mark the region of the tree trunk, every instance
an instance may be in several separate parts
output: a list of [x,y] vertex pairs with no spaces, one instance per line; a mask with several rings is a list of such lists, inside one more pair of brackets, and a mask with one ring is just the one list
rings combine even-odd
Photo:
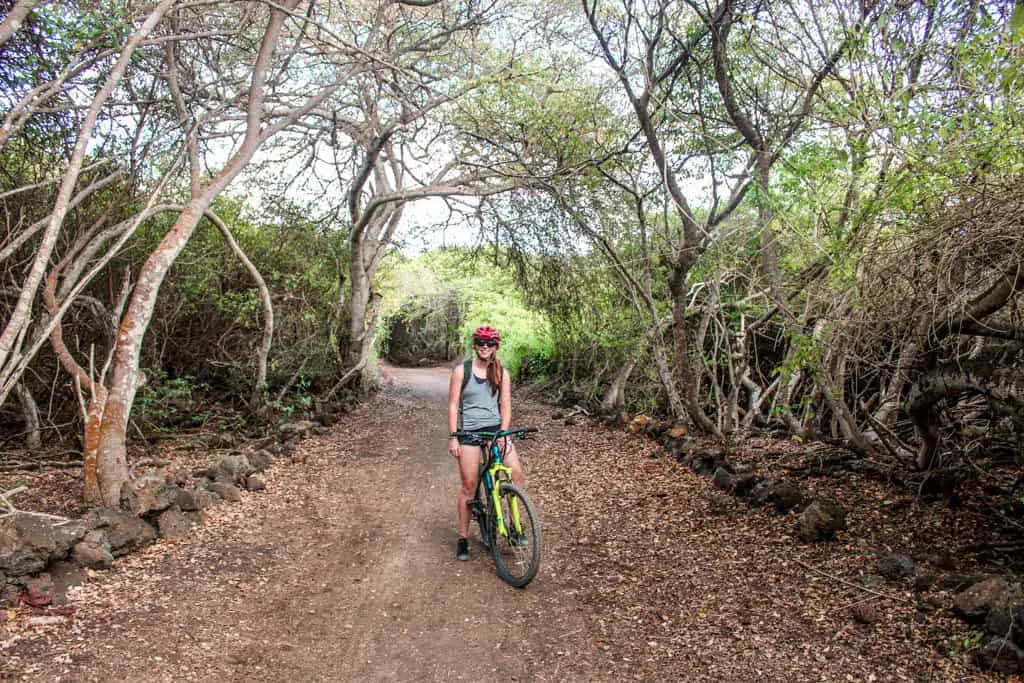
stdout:
[[83,465],[84,497],[87,504],[98,507],[104,503],[98,472],[98,454],[102,420],[105,404],[105,389],[101,394],[103,399],[95,398],[90,401],[86,411],[83,435]]
[[923,315],[915,327],[914,333],[901,349],[895,370],[889,382],[886,386],[878,406],[873,416],[874,420],[886,426],[891,426],[895,420],[897,411],[907,380],[907,369],[913,365],[922,346],[921,340],[925,339],[928,329],[931,324],[931,319]]
[[40,423],[37,405],[31,393],[22,381],[16,385],[16,391],[20,402],[25,423],[25,448],[30,451],[36,450],[41,447],[41,438]]
[[255,413],[260,410],[263,400],[263,392],[266,386],[268,359],[272,344],[274,328],[274,313],[271,294],[260,272],[237,243],[224,221],[210,210],[206,215],[215,225],[227,242],[232,251],[247,270],[252,278],[259,292],[264,315],[264,329],[257,360],[257,374],[253,390],[250,409]]
[[137,47],[157,25],[173,3],[169,0],[162,0],[145,19],[139,30],[129,38],[112,70],[90,103],[76,140],[74,149],[63,176],[51,214],[16,303],[0,335],[0,405],[4,402],[18,379],[21,356],[21,347],[31,322],[32,306],[59,236],[61,226],[70,208],[70,204],[101,109],[119,83]]
[[121,487],[128,475],[126,445],[128,420],[137,391],[145,381],[139,370],[142,341],[151,319],[161,285],[174,262],[187,243],[210,204],[243,166],[237,155],[221,174],[197,197],[186,206],[173,226],[142,266],[121,322],[113,354],[112,373],[98,427],[99,432],[96,450],[96,469],[101,499],[104,505],[115,506],[119,505]]
[[[730,374],[730,387],[728,403],[728,418],[726,424],[726,431],[731,433],[739,428],[741,424],[740,405],[740,396],[743,389],[745,380],[749,382],[749,368],[747,359],[746,338],[746,325],[745,316],[741,313],[740,320],[740,329],[734,333],[727,330]],[[752,404],[751,400],[748,405]]]
[[631,356],[616,374],[614,379],[605,392],[601,402],[601,411],[607,413],[619,407],[623,404],[623,388],[634,370],[637,363],[637,354],[633,353]]
[[104,506],[117,507],[120,503],[120,496],[122,487],[129,477],[127,462],[127,417],[130,412],[136,389],[127,390],[114,385],[103,412],[99,427],[99,437],[96,449],[95,469],[99,491],[99,498]]
[[[345,356],[345,364],[347,368],[366,367],[375,339],[377,318],[379,307],[379,294],[373,291],[373,282],[384,251],[391,243],[404,209],[404,204],[379,206],[368,216],[361,213],[357,203],[352,214],[353,224],[360,224],[362,229],[353,231],[350,241],[350,271],[351,293],[349,300],[349,338]],[[378,168],[376,172],[381,186],[386,182],[384,172]],[[332,395],[337,390],[337,386],[330,391]]]
[[1024,405],[1024,371],[1014,367],[993,368],[985,362],[968,362],[956,365],[940,367],[923,376],[910,388],[904,408],[911,417],[922,438],[917,455],[917,466],[924,471],[936,465],[941,436],[940,421],[935,406],[940,400],[954,398],[966,393],[981,393],[993,400],[1011,405],[1018,413]]
[[113,355],[112,373],[107,396],[100,419],[97,449],[97,473],[101,499],[106,506],[118,506],[120,498],[120,490],[128,475],[126,445],[127,422],[138,390],[145,381],[138,370],[143,338],[152,316],[160,287],[170,268],[186,244],[215,195],[212,190],[219,192],[219,182],[187,205],[174,225],[143,265],[121,322]]
[[689,413],[679,392],[676,385],[676,380],[669,365],[665,347],[661,339],[660,333],[655,333],[652,345],[652,354],[654,358],[656,370],[662,385],[668,397],[671,411],[675,419],[687,419]]
[[668,393],[674,416],[678,418],[684,415],[685,413],[672,379],[663,344],[660,326],[655,322],[648,332],[640,336],[635,347],[626,362],[617,373],[613,381],[603,396],[601,404],[601,411],[607,412],[623,405],[623,389],[634,370],[643,347],[650,343],[652,347],[652,354],[656,360],[656,367],[664,388]]
[[779,269],[777,252],[772,225],[774,214],[770,196],[770,172],[772,163],[769,153],[763,149],[758,149],[757,154],[758,210],[758,226],[761,232],[761,244],[762,264],[769,281],[770,290],[775,304],[788,316],[788,299],[783,288],[781,274]]
[[9,8],[7,16],[0,25],[0,47],[10,38],[10,36],[18,31],[38,1],[39,0],[18,0]]
[[348,298],[349,320],[348,344],[345,353],[344,359],[346,368],[355,367],[362,359],[362,350],[368,331],[367,320],[370,298],[370,274],[366,271],[362,262],[362,249],[353,243],[352,262],[350,266],[350,278],[351,292]]
[[688,272],[696,260],[695,249],[690,260],[682,256],[674,269],[670,282],[670,290],[672,297],[672,330],[675,358],[675,373],[687,414],[692,421],[700,430],[720,438],[722,435],[716,424],[705,415],[699,401],[696,376],[692,363],[690,342],[685,317],[689,288],[686,283]]
[[[813,375],[815,381],[821,390],[822,396],[837,421],[841,434],[857,452],[864,454],[872,453],[873,449],[858,426],[856,420],[844,399],[844,388],[841,382],[842,372],[837,372],[839,382],[834,378],[830,364],[823,362],[821,367],[817,368]],[[813,335],[814,343],[828,347],[828,342],[823,339],[825,323],[820,320],[814,327]]]
[[96,465],[100,494],[105,506],[119,505],[121,487],[128,478],[126,443],[127,424],[136,394],[144,380],[138,369],[143,338],[151,319],[160,287],[168,272],[212,202],[246,166],[267,137],[286,126],[328,96],[334,89],[326,87],[300,107],[291,110],[272,125],[265,125],[263,118],[266,79],[287,11],[295,7],[299,0],[290,0],[272,10],[253,65],[246,109],[246,131],[240,145],[218,174],[196,192],[173,226],[150,255],[140,270],[136,286],[122,318],[113,355],[113,371],[99,426]]

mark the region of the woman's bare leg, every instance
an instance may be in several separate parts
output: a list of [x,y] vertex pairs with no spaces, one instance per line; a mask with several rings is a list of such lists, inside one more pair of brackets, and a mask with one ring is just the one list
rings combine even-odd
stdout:
[[467,503],[474,498],[477,484],[481,450],[479,446],[462,445],[458,460],[460,473],[460,486],[457,498],[457,515],[459,538],[469,538],[470,514]]
[[524,486],[525,480],[525,475],[517,451],[513,442],[508,439],[503,456],[503,461],[512,471],[512,479],[515,484],[520,487]]

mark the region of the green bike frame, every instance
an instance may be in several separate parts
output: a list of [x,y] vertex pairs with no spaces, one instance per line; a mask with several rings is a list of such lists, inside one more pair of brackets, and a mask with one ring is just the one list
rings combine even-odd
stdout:
[[[485,487],[492,499],[492,508],[494,510],[497,532],[507,537],[508,533],[500,503],[500,481],[511,480],[512,469],[504,464],[500,447],[496,439],[490,443],[492,465],[484,472],[485,482]],[[513,497],[510,503],[513,529],[517,533],[522,533],[522,527],[519,512],[518,498]]]

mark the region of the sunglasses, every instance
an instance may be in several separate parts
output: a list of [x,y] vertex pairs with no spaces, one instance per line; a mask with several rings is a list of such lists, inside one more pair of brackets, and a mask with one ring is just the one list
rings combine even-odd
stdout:
[[489,347],[493,348],[498,346],[498,342],[491,340],[484,341],[478,340],[474,340],[474,345],[482,347]]

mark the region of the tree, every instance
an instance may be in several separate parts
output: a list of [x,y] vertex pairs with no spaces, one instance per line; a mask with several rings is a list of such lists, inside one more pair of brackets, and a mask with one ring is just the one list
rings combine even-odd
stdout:
[[[110,386],[106,396],[99,392],[98,406],[90,412],[91,421],[86,425],[85,465],[87,480],[87,496],[91,501],[114,505],[119,502],[121,485],[127,480],[126,439],[128,419],[136,392],[144,380],[139,374],[140,351],[144,333],[149,323],[160,284],[215,197],[223,191],[253,157],[260,145],[328,97],[341,84],[337,82],[325,86],[311,97],[282,111],[267,112],[266,89],[275,77],[274,68],[283,28],[286,18],[298,8],[298,0],[292,0],[270,10],[252,65],[249,89],[242,112],[245,117],[245,129],[240,142],[216,175],[204,183],[197,153],[198,129],[194,128],[187,133],[190,163],[191,196],[168,233],[146,261],[139,273],[120,323],[117,342],[113,350]],[[185,113],[180,96],[176,93],[174,51],[168,50],[169,87],[177,102],[180,116]],[[89,486],[89,471],[94,460],[97,487]],[[284,54],[284,64],[291,54]]]
[[[383,256],[392,244],[408,205],[424,198],[480,198],[500,194],[531,183],[546,173],[532,168],[515,154],[483,155],[468,111],[478,104],[477,94],[490,92],[527,76],[534,65],[523,63],[512,37],[529,34],[536,20],[513,29],[505,22],[518,6],[512,3],[470,3],[441,6],[428,13],[410,9],[372,15],[351,30],[359,33],[369,24],[393,37],[374,68],[353,79],[317,112],[319,120],[312,125],[314,152],[305,157],[303,168],[333,167],[334,175],[317,179],[318,196],[344,198],[344,203],[329,203],[328,212],[349,229],[346,281],[347,326],[341,376],[323,398],[329,398],[365,368],[374,342],[380,295],[375,290],[375,277]],[[513,42],[512,49],[499,50],[492,47],[499,40]],[[442,55],[426,62],[424,55]]]
[[[61,348],[58,322],[79,291],[96,273],[99,266],[85,267],[104,248],[101,264],[113,256],[140,223],[161,209],[156,200],[167,188],[178,164],[172,159],[167,171],[150,191],[146,205],[129,220],[102,230],[103,219],[84,235],[54,273],[62,272],[66,294],[59,308],[53,299],[46,333],[54,332],[55,347],[63,356],[66,367],[91,394],[86,413],[84,446],[87,499],[116,505],[127,473],[125,444],[128,419],[136,392],[144,379],[139,372],[140,348],[164,277],[213,201],[234,179],[264,143],[328,98],[346,78],[366,67],[359,61],[318,74],[328,75],[311,96],[280,87],[305,35],[299,3],[295,0],[263,11],[227,6],[198,15],[169,1],[156,5],[123,47],[118,46],[113,67],[94,97],[80,129],[73,152],[21,294],[0,341],[0,359],[5,393],[32,355],[19,353],[30,321],[31,305],[69,206],[78,175],[104,105],[121,82],[130,64],[153,62],[164,66],[141,98],[151,101],[161,82],[178,118],[181,144],[177,156],[188,160],[189,200],[182,205],[174,225],[141,267],[134,284],[125,283],[118,334],[108,360],[110,374],[85,370]],[[234,138],[235,147],[217,172],[206,178],[199,150],[209,139]],[[239,45],[252,45],[247,72],[236,69],[238,55],[198,48],[204,40],[226,34],[240,39]],[[294,44],[281,47],[287,21],[295,21]],[[127,80],[122,92],[131,97],[137,84]],[[135,137],[131,144],[153,145],[157,140]],[[144,42],[158,27],[162,34],[160,41]],[[145,66],[132,70],[145,81]],[[195,31],[205,21],[210,32]]]
[[[51,74],[43,71],[44,81],[21,96],[7,113],[0,135],[0,146],[6,147],[15,133],[22,129],[37,110],[63,93],[71,77],[82,73],[104,57],[117,57],[93,96],[80,123],[72,152],[62,173],[52,208],[47,215],[25,228],[5,246],[2,256],[8,258],[29,239],[41,232],[28,272],[24,276],[15,305],[0,335],[0,403],[4,402],[47,335],[35,335],[35,343],[26,350],[25,345],[32,322],[32,307],[68,212],[92,193],[113,181],[121,173],[119,169],[79,191],[75,192],[87,155],[87,151],[102,110],[123,76],[140,44],[149,36],[173,4],[170,0],[164,0],[153,7],[139,19],[139,26],[117,50],[95,50],[90,44],[83,55],[71,54],[71,65],[61,65],[56,76],[47,79]],[[50,322],[51,329],[59,323],[59,317]]]

